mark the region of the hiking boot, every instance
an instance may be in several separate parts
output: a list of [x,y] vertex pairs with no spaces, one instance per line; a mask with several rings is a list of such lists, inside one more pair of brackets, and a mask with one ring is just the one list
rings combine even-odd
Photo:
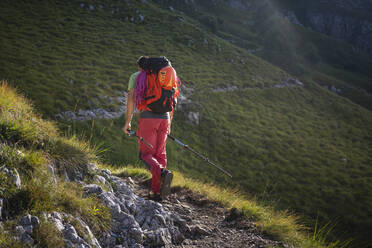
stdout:
[[160,194],[155,194],[151,192],[148,197],[150,201],[151,200],[158,202],[161,202],[162,200],[162,198]]
[[162,183],[161,184],[160,195],[162,199],[165,199],[169,194],[170,196],[171,190],[171,183],[173,178],[173,174],[168,170],[163,170],[162,172],[161,179]]

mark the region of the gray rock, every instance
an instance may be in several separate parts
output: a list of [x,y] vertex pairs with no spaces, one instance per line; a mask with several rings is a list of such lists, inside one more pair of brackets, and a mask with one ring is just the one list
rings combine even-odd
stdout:
[[63,120],[64,118],[64,116],[60,113],[54,115],[55,119],[59,120]]
[[55,175],[54,166],[51,164],[50,163],[47,167],[47,170],[50,175],[51,179],[51,180],[55,186],[57,184],[57,180]]
[[296,24],[297,25],[303,26],[303,24],[299,22],[299,21],[296,15],[293,11],[285,11],[283,15],[284,17],[285,18],[292,23]]
[[89,173],[95,173],[98,169],[97,165],[93,163],[88,163],[87,165],[87,169]]
[[142,244],[143,242],[143,233],[140,227],[136,227],[138,228],[131,228],[129,232],[130,236],[135,240],[137,241],[135,242]]
[[187,118],[188,116],[188,120],[190,124],[198,126],[196,125],[199,125],[199,120],[200,116],[199,112],[189,112]]
[[191,230],[194,235],[198,235],[207,236],[211,234],[211,230],[210,230],[205,226],[200,225],[196,225],[191,227]]
[[91,242],[93,246],[93,247],[97,248],[101,248],[101,247],[98,241],[93,234],[90,229],[88,225],[83,221],[79,218],[77,218],[77,219],[82,227],[84,228],[84,230],[88,235]]
[[138,19],[140,23],[144,22],[145,18],[141,13],[138,17]]
[[102,187],[98,185],[94,184],[91,184],[87,185],[83,187],[84,193],[84,197],[85,197],[91,194],[96,194],[98,195],[102,193],[103,191]]
[[28,233],[25,232],[21,235],[20,240],[26,244],[31,246],[34,245],[35,242]]
[[25,231],[23,227],[19,225],[18,226],[17,225],[15,229],[17,236],[21,237],[22,234],[26,232]]
[[2,219],[2,212],[3,204],[3,200],[4,199],[0,198],[0,222]]
[[180,229],[184,231],[184,229],[185,231],[187,227],[187,223],[186,220],[182,219],[179,215],[173,214],[171,214],[171,217],[173,221]]
[[64,168],[64,170],[65,182],[70,182],[71,181],[67,172],[66,168]]
[[59,231],[62,232],[65,228],[62,222],[62,219],[59,219],[57,218],[52,217],[48,219],[50,219],[50,220]]
[[32,225],[32,220],[31,220],[32,218],[30,214],[24,216],[20,219],[19,224],[19,225],[24,226]]
[[155,246],[153,247],[160,246],[171,245],[172,243],[172,239],[171,234],[169,230],[165,228],[161,228],[154,231],[150,231],[145,233],[146,239],[146,243],[150,245],[151,246]]
[[127,181],[130,185],[134,185],[134,182],[132,178],[131,177],[127,177]]
[[102,170],[101,171],[102,175],[107,179],[111,179],[110,178],[112,174],[110,170],[106,169]]
[[98,175],[95,175],[93,178],[93,179],[95,182],[105,184],[106,183],[106,179],[102,176]]
[[40,223],[40,222],[39,218],[35,216],[31,216],[31,223],[33,227],[39,227]]
[[101,236],[100,240],[100,244],[101,243],[103,247],[115,247],[116,241],[116,235],[112,233],[105,233],[105,234]]
[[70,111],[67,111],[62,114],[64,115],[66,119],[72,120],[76,119],[76,116],[74,112]]
[[33,231],[33,226],[31,225],[27,226],[24,227],[25,232],[29,234],[30,235],[32,235]]
[[357,47],[358,50],[366,52],[372,55],[372,23],[370,20],[364,19],[361,17],[352,16],[347,14],[327,12],[323,11],[308,11],[306,15],[306,20],[309,24],[310,28],[316,31],[333,37],[337,39],[346,41]]
[[18,188],[16,189],[21,189],[21,179],[18,172],[15,168],[11,168],[13,169],[7,170],[9,171],[8,174],[13,180],[14,185]]
[[69,240],[74,244],[80,244],[84,243],[84,240],[81,238],[79,236],[76,231],[76,230],[73,225],[68,224],[64,227],[66,228],[63,230],[64,239],[65,238]]

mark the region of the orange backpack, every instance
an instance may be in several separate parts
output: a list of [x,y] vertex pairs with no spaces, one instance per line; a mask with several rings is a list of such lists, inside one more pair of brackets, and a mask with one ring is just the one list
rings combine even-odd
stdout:
[[160,69],[158,73],[147,73],[146,78],[146,90],[144,99],[137,107],[138,110],[148,110],[155,113],[161,113],[172,112],[176,105],[179,94],[178,84],[179,80],[177,76],[176,72],[172,66],[169,65]]

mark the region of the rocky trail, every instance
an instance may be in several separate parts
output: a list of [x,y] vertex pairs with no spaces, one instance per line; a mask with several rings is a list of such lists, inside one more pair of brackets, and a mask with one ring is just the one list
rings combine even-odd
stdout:
[[[221,204],[209,200],[204,196],[194,193],[190,190],[178,187],[173,187],[171,196],[161,202],[165,210],[170,212],[179,219],[179,226],[185,239],[179,244],[166,245],[165,247],[246,247],[248,248],[285,247],[281,242],[274,241],[262,234],[254,224],[245,219],[240,211],[235,209],[229,210],[225,209]],[[150,188],[151,180],[124,178],[123,180],[130,186],[135,194],[144,198],[147,198]]]
[[[24,215],[15,226],[15,239],[29,247],[34,247],[38,245],[39,241],[33,230],[37,229],[47,221],[55,226],[60,233],[66,248],[115,248],[172,247],[244,247],[251,248],[286,247],[286,245],[266,237],[253,223],[244,218],[242,213],[236,209],[228,210],[218,203],[210,200],[203,196],[181,187],[173,187],[170,195],[160,203],[148,200],[148,196],[151,180],[147,179],[114,176],[108,169],[101,170],[94,164],[88,164],[88,172],[82,175],[78,172],[70,173],[69,178],[83,187],[84,192],[83,197],[95,196],[110,209],[112,220],[109,230],[104,231],[96,236],[91,232],[91,228],[80,218],[63,212],[45,212],[40,216]],[[89,175],[93,178],[88,185],[83,182],[84,175]]]

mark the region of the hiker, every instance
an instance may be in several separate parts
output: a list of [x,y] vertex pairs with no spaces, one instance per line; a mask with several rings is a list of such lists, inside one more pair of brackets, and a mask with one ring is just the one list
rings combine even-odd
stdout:
[[[166,169],[167,162],[166,151],[166,146],[167,136],[170,132],[171,123],[175,106],[175,99],[178,93],[178,81],[175,70],[171,67],[170,63],[165,57],[157,58],[150,58],[143,56],[137,60],[139,71],[134,73],[130,76],[128,88],[128,96],[126,112],[126,119],[124,127],[121,129],[128,135],[131,128],[131,123],[133,114],[136,107],[139,111],[138,128],[137,132],[138,136],[143,138],[146,142],[138,141],[140,158],[148,167],[152,175],[152,184],[151,188],[150,199],[160,201],[170,194],[170,187],[173,175],[170,171]],[[163,109],[164,106],[159,106],[158,102],[165,102],[163,95],[164,91],[159,86],[156,94],[161,94],[160,100],[154,102],[153,98],[158,98],[153,96],[147,96],[152,92],[152,88],[156,88],[160,84],[159,81],[172,86],[170,92],[166,98],[168,105],[167,109]],[[145,144],[150,143],[151,145]]]

